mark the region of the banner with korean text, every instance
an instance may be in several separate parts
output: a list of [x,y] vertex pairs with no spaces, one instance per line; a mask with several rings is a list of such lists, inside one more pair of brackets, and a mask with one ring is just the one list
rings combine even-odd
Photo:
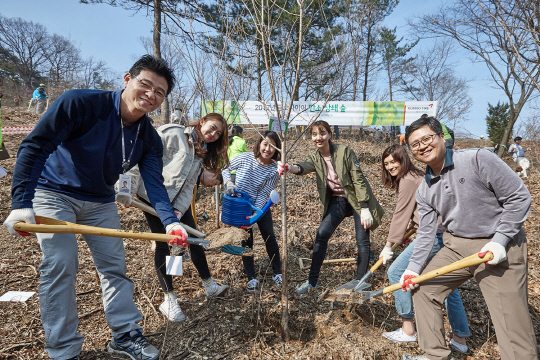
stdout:
[[[290,126],[299,125],[307,125],[320,114],[316,120],[326,120],[330,125],[355,126],[370,126],[374,125],[385,126],[398,126],[409,125],[423,114],[427,114],[436,117],[437,101],[396,101],[390,102],[382,101],[378,102],[362,101],[332,101],[327,103],[304,101],[295,101],[293,107],[289,121]],[[205,101],[202,106],[202,115],[214,112],[222,114],[229,123],[248,124],[248,119],[254,124],[269,124],[269,116],[277,116],[274,103],[264,103],[257,101],[245,101],[241,102],[229,101]],[[282,103],[280,113],[281,117],[285,117],[287,104]]]

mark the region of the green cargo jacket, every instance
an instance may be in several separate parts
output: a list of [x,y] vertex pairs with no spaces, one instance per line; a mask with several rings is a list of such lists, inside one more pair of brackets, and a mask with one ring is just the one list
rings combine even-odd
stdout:
[[[359,215],[362,207],[368,207],[372,215],[374,221],[370,230],[375,230],[381,223],[384,212],[374,195],[367,180],[360,169],[360,165],[353,150],[347,146],[338,144],[330,144],[331,162],[343,188],[346,197],[348,201]],[[323,218],[328,209],[332,195],[332,193],[327,186],[327,171],[325,162],[318,149],[307,156],[306,160],[295,165],[300,166],[300,172],[296,175],[305,175],[315,170],[317,179],[317,186],[321,203]]]

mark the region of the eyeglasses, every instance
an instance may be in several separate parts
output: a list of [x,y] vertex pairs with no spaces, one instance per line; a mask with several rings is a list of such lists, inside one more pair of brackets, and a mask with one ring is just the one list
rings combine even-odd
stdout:
[[439,135],[437,134],[430,134],[432,135],[427,135],[421,138],[420,140],[413,143],[409,145],[409,147],[412,151],[416,151],[419,149],[420,143],[421,143],[426,146],[432,143],[435,136]]
[[136,75],[131,74],[132,77],[136,79],[144,90],[148,91],[152,91],[158,99],[162,99],[166,96],[165,95],[162,90],[155,88],[152,83],[147,80],[143,80],[139,79]]

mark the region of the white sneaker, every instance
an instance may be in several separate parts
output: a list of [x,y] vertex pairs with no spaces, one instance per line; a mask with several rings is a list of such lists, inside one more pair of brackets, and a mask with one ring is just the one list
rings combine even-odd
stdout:
[[204,287],[206,288],[206,294],[207,298],[213,298],[218,296],[228,289],[228,285],[220,285],[215,282],[212,278],[210,278],[206,280],[203,280]]
[[249,281],[248,282],[247,287],[247,291],[252,293],[256,291],[259,287],[259,282],[257,279],[253,279]]
[[272,278],[278,288],[281,288],[282,284],[282,274],[276,274],[278,275],[273,275]]
[[297,288],[295,292],[297,295],[301,295],[304,294],[309,291],[316,288],[318,286],[313,287],[309,282],[310,281],[307,281],[301,285]]
[[461,353],[465,353],[468,351],[468,347],[466,344],[464,345],[457,342],[452,338],[450,341],[450,347]]
[[393,342],[399,343],[416,342],[416,339],[417,335],[410,336],[403,332],[402,328],[400,328],[396,330],[391,332],[385,332],[384,331],[383,336]]
[[185,320],[185,316],[182,311],[178,303],[176,295],[173,293],[165,294],[165,299],[163,303],[159,306],[159,310],[164,314],[169,321],[179,323]]
[[402,360],[430,360],[424,355],[414,356],[412,355],[403,355],[402,358]]

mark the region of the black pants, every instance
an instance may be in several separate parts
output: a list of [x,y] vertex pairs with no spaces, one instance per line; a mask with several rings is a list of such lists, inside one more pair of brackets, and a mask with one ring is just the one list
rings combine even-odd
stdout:
[[352,207],[345,197],[333,196],[330,203],[328,210],[323,219],[319,227],[317,232],[313,249],[313,256],[308,281],[314,287],[317,283],[321,267],[325,258],[328,242],[335,230],[347,215],[352,211],[354,216],[356,239],[358,250],[357,270],[356,279],[359,280],[367,271],[369,263],[370,251],[370,234],[369,229],[364,229],[359,215]]
[[[168,243],[159,241],[156,241],[156,247],[154,257],[155,266],[158,278],[163,291],[164,292],[168,292],[173,291],[172,276],[166,274],[166,256],[170,256],[170,251]],[[192,261],[200,276],[203,280],[211,277],[203,246],[197,245],[189,245],[189,248]],[[166,233],[165,229],[158,217],[145,212],[144,214],[150,228],[153,233]],[[190,207],[179,221],[195,229],[195,224]]]
[[[282,273],[281,268],[281,260],[279,251],[279,247],[277,243],[273,228],[273,222],[271,212],[269,209],[259,220],[257,223],[261,234],[266,246],[267,253],[271,261],[273,273],[277,275]],[[242,259],[245,272],[249,280],[256,278],[255,265],[253,256],[243,256]],[[253,248],[253,229],[248,229],[249,238],[241,243],[243,247]]]

